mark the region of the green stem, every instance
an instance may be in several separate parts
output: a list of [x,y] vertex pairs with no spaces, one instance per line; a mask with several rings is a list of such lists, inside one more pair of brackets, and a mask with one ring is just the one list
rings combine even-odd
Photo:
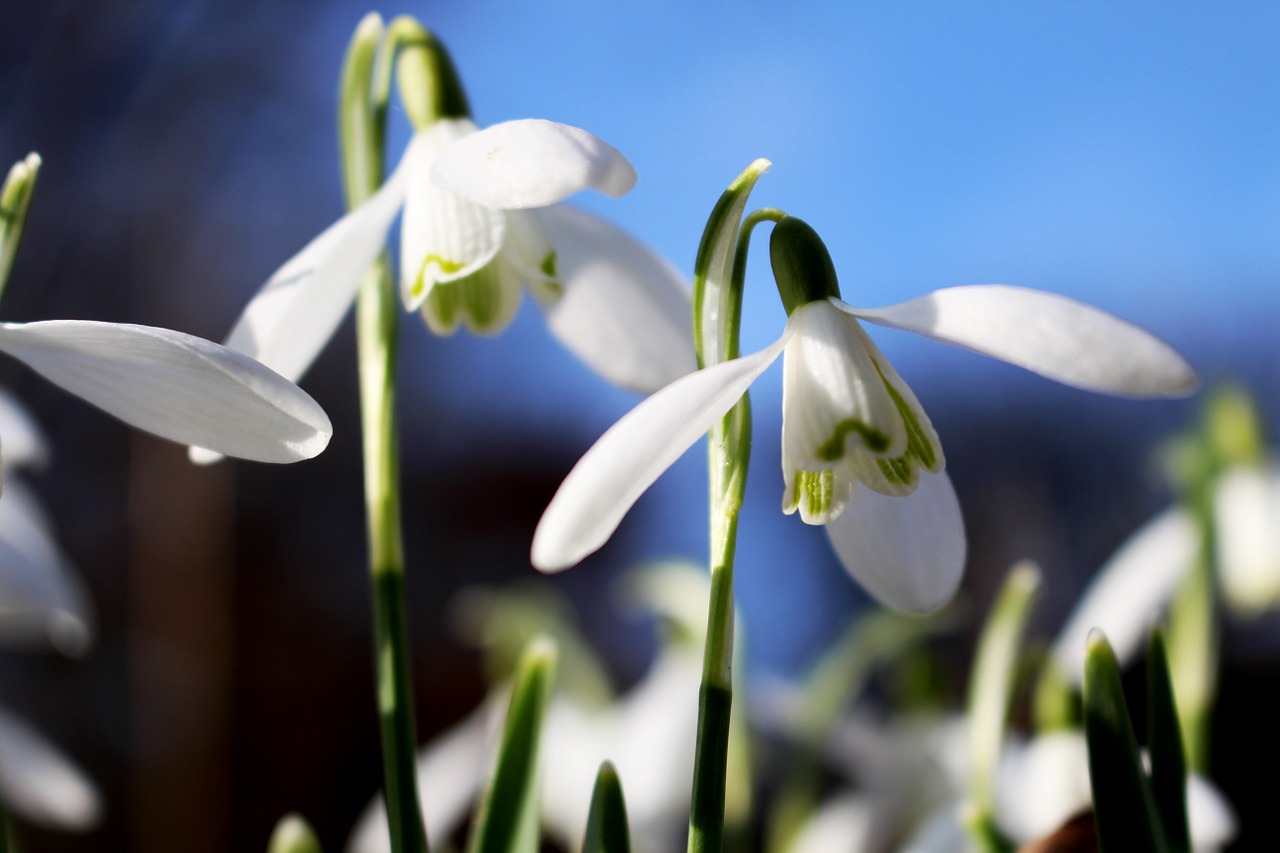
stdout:
[[[709,439],[711,588],[701,684],[688,848],[691,853],[714,853],[722,848],[728,748],[732,702],[732,663],[734,639],[733,575],[738,517],[745,489],[751,440],[750,399],[745,395],[711,431]],[[739,356],[739,322],[749,240],[756,223],[782,215],[776,211],[758,211],[746,217],[738,235],[728,292],[721,303],[727,307],[721,319],[720,353],[699,352],[700,362],[706,364]],[[701,258],[694,268],[706,268]]]
[[[398,306],[388,259],[384,253],[364,278],[357,299],[357,330],[369,564],[372,579],[376,684],[388,823],[392,850],[396,853],[424,853],[429,850],[417,792],[415,758],[417,746],[405,601],[397,435],[395,425],[395,374]],[[374,194],[383,180],[385,128],[394,47],[387,44],[380,18],[370,14],[358,26],[345,62],[340,107],[340,140],[342,145],[344,183],[350,208]]]

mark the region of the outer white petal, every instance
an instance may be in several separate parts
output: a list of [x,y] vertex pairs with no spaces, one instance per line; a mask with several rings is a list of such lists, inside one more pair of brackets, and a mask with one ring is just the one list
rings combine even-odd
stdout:
[[603,545],[644,491],[742,397],[750,385],[780,354],[793,327],[789,324],[782,338],[764,350],[687,375],[646,399],[607,431],[571,470],[540,520],[532,546],[532,564],[546,573],[568,568]]
[[367,201],[334,223],[276,271],[243,310],[224,344],[246,354],[292,381],[300,379],[331,337],[353,301],[363,275],[383,249],[387,232],[405,199],[412,151],[412,145],[384,186]]
[[1073,815],[1091,804],[1087,745],[1080,731],[1063,731],[1037,737],[1024,744],[1016,743],[1007,746],[999,768],[996,790],[996,808],[999,824],[1016,842],[1026,842],[1043,837],[1054,831]]
[[843,513],[824,527],[844,566],[876,599],[896,609],[912,612],[930,612],[946,604],[954,596],[962,576],[967,548],[962,516],[954,490],[946,474],[921,472],[916,490],[909,495],[891,498],[868,489],[857,489]]
[[7,712],[0,711],[0,789],[7,806],[27,818],[43,825],[69,830],[88,830],[98,823],[102,811],[101,798],[94,786],[80,770],[56,748],[30,727]]
[[412,162],[401,230],[401,296],[406,309],[412,311],[420,307],[433,287],[468,277],[490,264],[502,248],[507,228],[506,215],[503,211],[482,206],[440,187],[430,177],[433,164],[441,151],[456,141],[475,133],[475,125],[468,119],[445,119],[416,134],[411,144]]
[[1188,821],[1193,849],[1200,853],[1225,847],[1235,839],[1238,831],[1238,820],[1232,807],[1220,790],[1205,778],[1192,773],[1188,776],[1187,795]]
[[1217,482],[1214,503],[1220,578],[1224,596],[1231,606],[1249,615],[1256,615],[1280,603],[1280,471],[1271,465],[1265,469],[1239,468],[1226,472]]
[[135,325],[66,320],[18,324],[0,324],[0,350],[14,356],[49,380],[130,425],[170,440],[246,459],[268,462],[292,462],[318,455],[328,443],[333,428],[321,407],[297,386],[240,352],[171,330]]
[[586,188],[594,188],[614,198],[625,195],[636,183],[636,171],[623,155],[614,148],[583,129],[545,120],[529,119],[501,123],[458,140],[440,152],[431,169],[431,179],[441,188],[487,207],[497,209],[521,209],[550,206]]
[[92,639],[93,621],[87,593],[54,540],[40,506],[21,481],[11,480],[0,504],[0,642],[49,643],[65,654],[75,656],[85,652]]
[[912,332],[1001,359],[1066,384],[1090,390],[1132,396],[1173,396],[1189,394],[1199,383],[1193,370],[1177,352],[1158,338],[1132,324],[1103,311],[1056,294],[1005,285],[977,285],[942,289],[898,305],[875,309],[845,308],[866,321]]
[[1198,540],[1194,521],[1183,511],[1175,507],[1159,515],[1134,533],[1099,571],[1059,634],[1053,649],[1054,658],[1065,676],[1075,684],[1082,683],[1087,635],[1095,627],[1105,632],[1121,664],[1132,660],[1144,643],[1149,627],[1159,615],[1192,565]]
[[42,432],[32,416],[20,402],[6,391],[0,388],[0,443],[3,449],[3,464],[5,468],[24,466],[42,466],[48,461],[49,449]]
[[788,853],[859,853],[870,848],[875,836],[877,805],[873,798],[856,791],[844,791],[826,801],[806,819],[794,836],[787,848]]
[[664,259],[622,231],[600,219],[562,205],[538,212],[555,249],[563,296],[543,308],[551,330],[564,345],[606,379],[621,386],[648,394],[697,368],[691,325],[691,291],[682,276]]

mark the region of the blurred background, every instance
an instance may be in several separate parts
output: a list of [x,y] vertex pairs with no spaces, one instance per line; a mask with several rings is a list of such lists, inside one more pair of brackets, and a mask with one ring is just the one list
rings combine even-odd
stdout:
[[[751,200],[806,218],[828,242],[849,303],[882,306],[952,284],[1011,283],[1053,291],[1095,304],[1152,330],[1184,352],[1208,383],[1227,377],[1247,383],[1273,424],[1280,415],[1276,322],[1280,315],[1280,7],[1260,2],[1209,5],[1138,3],[833,4],[740,2],[605,4],[568,0],[530,4],[455,2],[385,3],[377,12],[415,14],[450,46],[480,124],[537,116],[586,127],[624,151],[640,172],[636,190],[618,202],[591,195],[574,202],[612,219],[689,273],[706,216],[725,185],[756,156],[774,161]],[[130,431],[6,361],[0,379],[44,425],[55,455],[32,479],[97,607],[97,644],[79,661],[31,651],[0,651],[0,700],[61,744],[103,788],[107,807],[99,829],[81,837],[20,826],[27,850],[256,850],[284,810],[304,811],[334,850],[380,782],[372,689],[353,338],[349,322],[302,383],[332,415],[335,438],[320,459],[284,468],[237,463],[194,469],[182,449]],[[246,300],[277,266],[342,213],[334,114],[340,61],[352,29],[369,7],[341,0],[10,0],[0,6],[0,161],[39,151],[45,163],[2,315],[5,321],[71,318],[154,324],[221,340]],[[424,741],[475,706],[486,687],[476,654],[452,638],[446,613],[456,589],[534,576],[526,554],[536,520],[570,465],[637,397],[606,386],[553,340],[530,303],[501,337],[433,339],[413,316],[402,332],[402,441],[419,732]],[[942,437],[972,542],[964,599],[981,609],[1014,559],[1040,560],[1048,583],[1032,629],[1049,636],[1106,555],[1170,499],[1153,451],[1197,413],[1197,401],[1139,402],[1098,397],[923,339],[876,328],[876,340],[920,398]],[[753,677],[800,673],[869,600],[841,570],[821,533],[779,513],[780,369],[753,389],[756,443],[736,573]],[[705,457],[695,449],[644,497],[606,548],[555,581],[624,685],[640,677],[652,648],[649,629],[617,609],[612,588],[621,571],[646,558],[706,553]],[[1248,825],[1265,801],[1246,768],[1280,760],[1270,721],[1280,708],[1261,691],[1275,676],[1276,624],[1229,625],[1215,774]],[[785,320],[759,251],[748,275],[743,350],[756,349],[778,336]],[[396,161],[410,131],[396,109],[388,159]]]

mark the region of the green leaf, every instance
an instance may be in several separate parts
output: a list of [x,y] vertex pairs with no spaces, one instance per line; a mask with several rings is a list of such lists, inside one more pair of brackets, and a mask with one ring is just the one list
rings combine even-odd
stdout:
[[1163,853],[1167,850],[1137,747],[1121,683],[1118,663],[1110,645],[1100,630],[1094,629],[1087,641],[1083,690],[1085,725],[1092,792],[1100,846],[1103,853]]
[[1151,634],[1147,667],[1148,745],[1151,767],[1151,791],[1169,850],[1175,853],[1187,853],[1191,850],[1186,795],[1187,770],[1178,715],[1163,634],[1157,629]]
[[39,155],[32,153],[11,168],[0,192],[0,293],[2,293],[7,282],[23,231],[41,162]]
[[482,802],[468,844],[468,853],[534,853],[539,847],[539,827],[537,779],[538,751],[543,721],[553,685],[557,654],[554,642],[545,637],[537,637],[529,643],[517,669],[496,766]]
[[740,317],[741,294],[733,294],[732,282],[741,220],[750,194],[756,182],[771,164],[767,159],[756,159],[725,191],[714,207],[703,233],[694,265],[693,324],[699,367],[705,367],[736,357],[737,328]]
[[1020,562],[1011,570],[992,608],[980,637],[970,687],[968,718],[970,753],[969,802],[972,814],[969,822],[972,827],[994,830],[992,823],[995,803],[995,779],[1014,687],[1017,661],[1022,644],[1026,621],[1040,583],[1040,571],[1032,562]]
[[308,822],[299,814],[287,814],[281,818],[275,827],[268,844],[267,853],[321,853],[322,848],[314,832]]
[[592,796],[582,853],[630,853],[631,848],[628,822],[622,787],[615,768],[611,762],[605,760],[600,767]]

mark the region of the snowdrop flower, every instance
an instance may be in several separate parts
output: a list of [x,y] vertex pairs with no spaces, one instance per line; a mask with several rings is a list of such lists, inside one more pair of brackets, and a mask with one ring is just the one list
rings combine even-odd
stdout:
[[[291,462],[317,455],[327,444],[332,431],[328,417],[313,399],[287,380],[243,354],[196,337],[162,328],[91,321],[58,320],[26,323],[0,323],[0,351],[18,359],[50,381],[130,425],[178,443],[201,446],[231,456],[266,462]],[[13,167],[3,189],[4,228],[0,230],[0,288],[4,287],[41,160],[34,153]]]
[[468,116],[439,118],[416,132],[397,168],[378,192],[316,237],[269,279],[241,314],[225,343],[298,380],[330,339],[355,297],[362,276],[383,249],[388,231],[403,206],[401,241],[401,293],[406,310],[419,310],[434,333],[449,334],[461,326],[485,335],[500,332],[513,317],[527,283],[560,341],[605,378],[636,390],[653,390],[694,368],[688,288],[671,265],[615,227],[578,210],[550,206],[581,190],[593,188],[617,198],[633,186],[636,172],[618,151],[582,129],[543,120],[512,121],[479,131]]
[[908,611],[932,611],[950,599],[959,581],[966,550],[962,520],[936,433],[915,396],[864,331],[859,320],[905,330],[1007,361],[1067,384],[1091,390],[1138,397],[1187,394],[1197,385],[1193,370],[1168,345],[1123,320],[1061,296],[1003,285],[958,286],[885,308],[856,308],[841,300],[833,266],[817,234],[800,220],[787,216],[775,225],[771,243],[774,271],[789,317],[781,337],[763,350],[714,365],[680,379],[649,398],[607,431],[569,474],[539,523],[532,546],[532,562],[546,572],[570,567],[604,544],[642,492],[740,399],[751,384],[781,355],[784,361],[782,449],[784,511],[824,527],[844,565],[869,592],[888,605]]

